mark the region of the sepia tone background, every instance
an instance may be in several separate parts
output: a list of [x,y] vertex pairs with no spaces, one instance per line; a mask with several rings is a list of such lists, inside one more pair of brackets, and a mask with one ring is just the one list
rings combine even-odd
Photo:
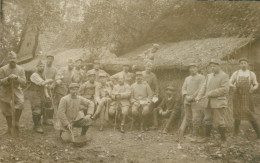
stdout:
[[[153,69],[159,79],[160,89],[160,96],[164,95],[163,91],[166,85],[171,84],[181,89],[184,79],[188,74],[187,65],[192,62],[198,63],[203,74],[207,72],[207,63],[212,58],[221,58],[223,68],[229,75],[237,69],[238,58],[249,57],[251,70],[253,70],[260,79],[260,2],[190,2],[158,0],[68,0],[1,0],[1,33],[0,62],[1,66],[7,63],[7,52],[12,51],[17,52],[20,65],[24,67],[28,76],[32,73],[39,58],[43,58],[48,54],[53,54],[55,58],[55,66],[59,67],[64,66],[69,58],[75,59],[82,58],[85,64],[95,61],[100,62],[105,70],[112,74],[120,70],[123,64],[128,63],[136,66],[142,71],[144,63],[137,56],[143,53],[155,43],[160,45],[159,49],[155,54]],[[67,162],[82,162],[86,159],[90,162],[97,162],[101,160],[108,162],[152,162],[192,162],[256,162],[260,161],[259,145],[251,141],[253,133],[246,122],[242,125],[243,133],[239,142],[233,142],[229,139],[229,147],[213,147],[192,145],[188,142],[184,142],[180,148],[173,135],[163,135],[156,133],[143,134],[144,140],[140,142],[136,140],[138,132],[131,132],[123,138],[120,134],[109,130],[105,135],[91,128],[90,135],[95,140],[85,149],[74,149],[68,147],[57,140],[57,134],[51,130],[42,136],[34,135],[31,131],[32,123],[30,106],[27,99],[25,112],[22,118],[22,123],[24,127],[23,136],[19,144],[15,141],[1,137],[0,162],[18,161],[23,162],[50,162],[54,161]],[[230,131],[233,123],[231,103],[224,114]],[[255,95],[258,117],[260,117],[259,90]],[[5,127],[2,115],[0,121],[0,131],[4,131]],[[244,141],[245,137],[249,141]]]

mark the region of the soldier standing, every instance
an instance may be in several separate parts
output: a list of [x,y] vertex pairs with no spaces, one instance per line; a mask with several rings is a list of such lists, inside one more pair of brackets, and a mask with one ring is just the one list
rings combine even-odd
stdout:
[[43,73],[44,69],[44,64],[40,59],[37,65],[37,69],[36,72],[33,73],[30,78],[31,82],[32,82],[30,88],[31,92],[30,96],[34,99],[33,100],[31,100],[31,104],[32,114],[34,125],[34,130],[39,133],[43,133],[43,130],[41,126],[41,118],[44,107],[43,109],[44,102],[46,101],[46,98],[50,98],[49,93],[48,95],[47,87],[46,87],[48,84],[54,82],[52,81],[54,80],[50,79],[45,80]]
[[254,129],[257,135],[257,138],[260,139],[260,133],[259,129],[255,115],[254,108],[254,103],[252,95],[257,89],[258,88],[258,84],[255,73],[249,70],[248,67],[248,60],[245,58],[243,58],[239,60],[240,66],[240,70],[234,72],[232,75],[230,80],[231,86],[234,90],[233,103],[233,115],[235,120],[234,123],[234,135],[237,135],[239,130],[240,121],[242,120],[246,120],[250,122]]
[[[99,78],[100,84],[96,87],[95,94],[95,100],[97,107],[97,109],[95,113],[92,118],[93,119],[95,120],[100,113],[100,118],[101,122],[100,131],[103,131],[104,129],[104,120],[109,120],[109,113],[108,113],[111,100],[111,89],[110,85],[106,83],[107,75],[104,73],[99,73]],[[89,73],[91,73],[90,71]]]
[[130,67],[130,65],[126,64],[124,64],[123,67],[123,71],[119,72],[112,76],[117,79],[121,77],[123,77],[126,83],[130,85],[132,84],[133,80],[133,75],[130,71],[129,73]]
[[131,88],[128,84],[123,81],[126,80],[122,77],[118,77],[120,78],[118,80],[119,84],[115,85],[113,89],[111,94],[112,98],[113,102],[112,100],[109,110],[110,117],[116,114],[119,110],[116,109],[120,109],[121,110],[122,118],[120,129],[120,130],[123,134],[125,132],[124,127],[125,122],[126,118],[127,114],[128,116],[130,105],[130,101],[129,101],[131,94]]
[[99,74],[101,73],[106,74],[107,77],[110,75],[104,71],[105,70],[100,69],[100,64],[97,62],[94,63],[94,68],[88,71],[87,74],[93,73],[93,71],[96,75],[96,81],[99,82]]
[[184,83],[182,87],[182,95],[184,100],[184,104],[185,114],[182,124],[180,128],[180,134],[183,135],[186,128],[186,127],[191,125],[192,122],[193,132],[194,137],[199,135],[199,129],[202,124],[203,113],[203,109],[199,108],[197,104],[196,106],[195,100],[195,96],[196,97],[198,93],[200,88],[204,82],[205,78],[204,76],[198,73],[198,68],[196,64],[192,63],[189,66],[190,76],[186,77]]
[[94,104],[93,102],[78,95],[79,84],[77,83],[71,83],[69,86],[69,90],[70,94],[67,95],[61,98],[61,99],[58,110],[58,118],[61,123],[61,131],[60,136],[64,142],[72,142],[73,140],[73,127],[80,127],[82,128],[81,132],[81,136],[85,137],[87,131],[89,127],[92,123],[92,121],[90,117],[93,115],[94,109]]
[[[0,107],[4,116],[6,119],[8,127],[7,134],[11,134],[11,128],[14,127],[14,136],[19,136],[19,120],[22,113],[24,100],[24,95],[22,91],[21,86],[25,86],[26,82],[26,79],[24,69],[20,66],[16,64],[17,62],[17,58],[16,53],[12,52],[8,53],[8,58],[9,64],[6,65],[0,68],[0,81],[1,85],[0,90]],[[15,126],[12,126],[12,119],[15,118]],[[12,109],[15,109],[15,113],[14,117],[12,117]],[[10,106],[13,105],[13,108]],[[12,96],[13,93],[13,98]]]
[[203,98],[206,98],[208,104],[204,112],[205,118],[204,116],[206,138],[205,138],[200,142],[205,142],[209,139],[213,123],[214,122],[215,122],[221,136],[221,140],[224,141],[226,140],[225,133],[225,129],[226,125],[223,115],[224,117],[224,110],[227,106],[227,100],[226,95],[228,94],[229,90],[229,78],[227,74],[221,70],[220,64],[220,60],[211,60],[210,64],[211,70],[212,68],[212,73],[208,74],[206,81],[203,84],[200,90],[199,91],[198,95],[195,99],[195,101],[198,101]]
[[68,66],[66,67],[64,67],[59,70],[58,70],[57,74],[55,78],[57,84],[56,89],[56,101],[57,107],[61,98],[68,94],[68,90],[69,84],[70,84],[72,79],[73,63],[72,59],[69,59],[68,62]]
[[72,82],[75,83],[81,84],[82,83],[84,79],[83,80],[84,76],[84,72],[81,68],[82,64],[82,60],[81,59],[77,59],[75,62],[75,67],[72,74]]
[[132,113],[135,118],[140,120],[140,128],[142,132],[145,130],[147,130],[147,117],[150,112],[150,107],[153,94],[151,89],[148,83],[144,81],[143,82],[143,77],[142,72],[136,72],[136,81],[131,87],[131,97],[132,109]]
[[51,99],[46,99],[46,101],[44,105],[43,118],[43,124],[48,125],[53,125],[53,117],[54,109],[52,104],[52,100],[54,97],[54,90],[56,85],[55,78],[57,73],[57,69],[53,66],[54,58],[54,56],[49,54],[46,59],[46,65],[44,69],[44,78],[47,79],[51,79],[54,81],[48,85],[48,90],[49,94],[51,97]]

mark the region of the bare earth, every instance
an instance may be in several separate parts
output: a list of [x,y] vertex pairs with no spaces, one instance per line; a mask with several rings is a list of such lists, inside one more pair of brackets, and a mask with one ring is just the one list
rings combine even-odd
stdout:
[[95,124],[88,132],[88,138],[91,139],[85,147],[81,148],[74,147],[70,144],[63,143],[58,136],[60,134],[51,127],[44,126],[45,133],[41,135],[41,134],[34,133],[32,129],[33,125],[31,117],[31,111],[27,103],[21,119],[21,136],[17,139],[2,135],[6,130],[6,123],[4,117],[0,115],[0,162],[18,162],[22,163],[27,162],[82,162],[145,162],[149,163],[154,162],[172,162],[176,162],[180,163],[191,162],[205,163],[212,162],[247,162],[256,163],[260,162],[260,140],[257,141],[255,134],[250,127],[242,132],[240,132],[240,136],[236,138],[232,137],[232,133],[228,133],[227,142],[221,145],[217,143],[219,139],[216,132],[212,132],[212,139],[209,143],[203,144],[199,144],[191,142],[192,138],[186,137],[181,141],[177,141],[177,137],[174,133],[166,135],[162,134],[157,131],[149,131],[145,133],[142,133],[136,130],[130,131],[128,130],[124,135],[117,131],[114,131],[113,127],[105,128],[104,132],[98,131],[98,128]]

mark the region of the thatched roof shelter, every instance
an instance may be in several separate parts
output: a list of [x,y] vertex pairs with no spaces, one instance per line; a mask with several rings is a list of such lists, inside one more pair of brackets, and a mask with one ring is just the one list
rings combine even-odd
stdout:
[[230,55],[236,53],[240,49],[245,46],[253,40],[249,38],[241,38],[230,37],[226,38],[212,38],[200,40],[192,40],[169,44],[168,48],[165,48],[160,51],[160,55],[155,55],[154,64],[155,69],[172,69],[170,68],[186,69],[190,63],[197,63],[201,67],[205,67],[209,62],[213,58],[224,59]]
[[[173,43],[169,43],[161,44],[159,49],[154,55],[154,69],[186,69],[190,63],[196,63],[202,68],[206,66],[212,58],[224,59],[231,55],[236,53],[240,49],[248,44],[254,40],[250,38],[223,37],[221,38],[211,38],[200,40],[190,40]],[[120,70],[123,64],[127,63],[133,65],[133,64],[140,68],[144,68],[144,61],[140,58],[136,57],[141,54],[150,47],[153,45],[147,44],[131,52],[124,55],[119,58],[100,60],[99,62],[108,70],[116,71]]]

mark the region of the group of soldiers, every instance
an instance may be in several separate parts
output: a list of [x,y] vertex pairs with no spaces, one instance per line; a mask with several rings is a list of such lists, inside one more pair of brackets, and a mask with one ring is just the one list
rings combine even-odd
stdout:
[[[227,95],[232,87],[234,94],[233,102],[234,126],[234,135],[238,135],[240,120],[249,120],[257,134],[257,138],[260,139],[260,132],[254,112],[254,104],[252,94],[257,90],[258,86],[255,73],[248,69],[248,60],[245,58],[239,59],[240,69],[234,73],[230,78],[221,68],[220,60],[213,59],[209,64],[212,72],[205,76],[199,73],[198,65],[194,64],[189,64],[189,69],[190,75],[186,78],[182,87],[181,96],[176,87],[170,85],[166,87],[162,99],[159,95],[159,88],[157,76],[152,72],[152,63],[148,61],[145,65],[145,71],[131,71],[131,65],[124,64],[122,71],[111,76],[108,73],[101,69],[99,63],[94,63],[93,69],[90,70],[82,69],[83,61],[80,59],[73,61],[69,59],[66,67],[58,69],[53,66],[54,59],[54,55],[47,55],[45,62],[40,59],[36,66],[36,70],[29,78],[30,83],[29,90],[32,113],[32,117],[34,125],[34,131],[38,133],[43,133],[42,124],[49,125],[59,125],[60,137],[65,141],[72,141],[73,128],[77,127],[81,129],[81,136],[85,137],[88,129],[99,117],[100,121],[100,131],[104,130],[105,123],[111,119],[116,123],[119,119],[120,121],[118,128],[120,132],[125,133],[125,124],[128,119],[143,132],[147,131],[149,128],[158,129],[159,125],[158,118],[166,119],[162,133],[168,133],[170,129],[177,121],[181,116],[181,109],[183,105],[185,114],[179,130],[179,135],[184,135],[186,128],[192,128],[192,135],[198,137],[202,126],[205,130],[204,134],[201,141],[204,142],[209,139],[213,124],[217,127],[222,141],[226,140],[225,132],[226,126],[224,116],[224,112],[228,105]],[[20,66],[16,64],[16,55],[13,51],[8,54],[9,64],[0,68],[0,80],[1,84],[0,99],[0,104],[2,112],[7,121],[8,129],[7,134],[11,133],[12,128],[15,136],[19,136],[19,120],[23,109],[24,97],[22,88],[26,85],[26,79],[24,69]],[[153,120],[153,125],[150,125],[151,116]]]

